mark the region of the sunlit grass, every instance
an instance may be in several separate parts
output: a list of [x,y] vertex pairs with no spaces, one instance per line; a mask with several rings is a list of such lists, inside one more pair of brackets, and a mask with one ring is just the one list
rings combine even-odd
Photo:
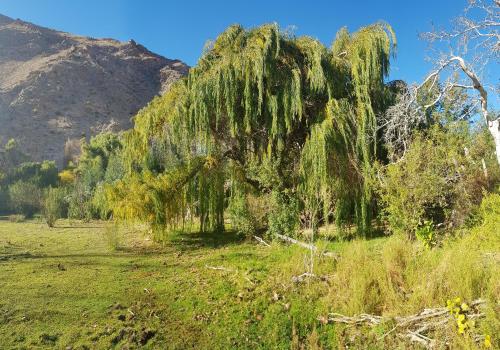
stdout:
[[[300,348],[301,344],[308,348],[318,344],[325,348],[336,348],[348,345],[352,348],[383,348],[406,347],[401,339],[389,336],[379,339],[387,331],[383,328],[360,332],[340,326],[322,324],[317,318],[333,311],[351,315],[363,312],[392,316],[417,312],[426,307],[444,306],[447,298],[459,296],[465,299],[486,298],[493,304],[499,300],[498,262],[499,240],[497,232],[480,229],[463,239],[446,242],[443,247],[427,250],[417,243],[397,237],[385,237],[368,240],[315,242],[322,248],[339,252],[338,261],[327,257],[315,257],[314,273],[324,279],[312,279],[300,284],[293,283],[291,278],[308,270],[308,250],[273,242],[269,248],[231,232],[214,234],[172,233],[164,244],[156,245],[144,233],[144,228],[117,228],[109,238],[109,224],[98,222],[87,223],[60,221],[51,230],[42,222],[13,223],[0,220],[0,337],[3,348],[73,348],[106,349],[115,347],[233,349]],[[498,310],[490,306],[487,319],[479,326],[484,334],[492,334],[494,342],[499,329]],[[453,336],[454,330],[451,324],[446,331]],[[454,335],[457,344],[464,344],[459,336]]]

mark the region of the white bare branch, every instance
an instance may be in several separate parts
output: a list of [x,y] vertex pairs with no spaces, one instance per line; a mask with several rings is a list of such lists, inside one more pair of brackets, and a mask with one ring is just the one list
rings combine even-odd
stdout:
[[[395,322],[395,326],[381,337],[381,339],[394,332],[399,337],[408,339],[411,343],[419,343],[428,348],[433,348],[438,342],[430,337],[431,333],[444,327],[453,321],[453,317],[446,307],[437,307],[439,308],[425,309],[416,315],[389,317],[385,317],[377,315],[363,314],[355,316],[347,316],[336,313],[331,313],[326,317],[322,316],[317,319],[323,323],[341,323],[353,326],[367,325],[372,327],[389,322]],[[485,303],[483,299],[478,299],[470,303],[470,308],[466,315],[467,319],[476,320],[484,317],[485,315],[482,308]],[[474,333],[474,340],[480,342],[485,338]]]
[[[436,82],[447,67],[451,69],[448,80],[440,90],[436,99],[424,107],[424,109],[432,107],[444,98],[451,89],[458,88],[477,91],[481,114],[495,142],[497,161],[500,166],[500,116],[491,117],[488,108],[488,97],[487,86],[484,82],[485,78],[481,74],[490,61],[497,62],[500,54],[500,0],[469,0],[469,6],[464,10],[464,15],[456,20],[457,27],[448,31],[443,30],[426,33],[421,36],[432,42],[438,41],[445,42],[456,51],[461,50],[462,54],[453,53],[449,54],[442,54],[434,69],[417,89],[424,87],[432,80],[429,89],[434,88]],[[459,72],[469,84],[452,81]],[[473,17],[470,13],[475,11],[483,15],[475,14]],[[472,47],[473,53],[469,52]]]

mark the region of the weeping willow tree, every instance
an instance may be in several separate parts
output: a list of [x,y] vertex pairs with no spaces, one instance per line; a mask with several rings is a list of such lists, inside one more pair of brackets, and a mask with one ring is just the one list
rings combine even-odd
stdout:
[[373,161],[378,157],[377,117],[387,106],[384,79],[388,74],[390,57],[395,51],[395,36],[389,24],[377,23],[351,34],[345,28],[339,31],[330,49],[312,37],[294,37],[283,32],[274,24],[247,30],[238,25],[231,26],[212,43],[186,78],[177,82],[165,96],[157,98],[136,116],[134,129],[128,133],[124,152],[128,161],[129,176],[109,191],[118,217],[136,217],[153,222],[159,227],[181,224],[188,213],[199,217],[202,230],[222,228],[227,196],[236,191],[227,189],[239,185],[255,193],[284,192],[300,198],[303,203],[318,203],[313,215],[328,220],[329,211],[334,213],[338,224],[354,221],[361,233],[370,230],[373,199],[369,181]]

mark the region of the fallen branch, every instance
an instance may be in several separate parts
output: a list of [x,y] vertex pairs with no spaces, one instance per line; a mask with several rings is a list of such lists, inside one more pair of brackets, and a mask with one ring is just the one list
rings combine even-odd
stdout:
[[292,276],[292,282],[297,283],[301,283],[304,281],[308,278],[314,279],[318,279],[322,281],[328,281],[328,276],[319,276],[312,273],[306,272],[302,274],[297,276]]
[[271,245],[263,240],[263,239],[259,237],[254,235],[253,237],[260,243],[268,247],[272,246]]
[[[318,248],[315,245],[296,240],[296,239],[283,235],[279,234],[275,234],[278,238],[284,241],[294,244],[296,244],[302,247],[310,250],[314,252],[318,252]],[[320,255],[333,258],[336,259],[340,256],[336,253],[328,251],[322,251],[324,252],[320,252]]]
[[311,244],[310,244],[296,240],[296,239],[283,235],[279,234],[276,234],[277,237],[282,240],[293,244],[296,244],[310,250],[317,251],[317,247]]
[[[434,331],[445,325],[455,320],[446,307],[425,309],[418,314],[400,317],[385,317],[376,315],[362,314],[355,316],[347,316],[336,313],[330,313],[326,319],[326,323],[341,323],[355,326],[360,325],[366,325],[372,327],[391,321],[395,322],[395,326],[381,337],[378,339],[382,339],[394,331],[399,336],[405,338],[414,343],[419,343],[427,348],[431,348],[436,345],[436,341],[428,336],[430,332]],[[484,314],[480,308],[486,301],[479,299],[469,303],[470,310],[467,314],[467,318],[472,320],[484,317]],[[324,323],[325,317],[319,317],[318,320]],[[481,339],[481,337],[473,336],[474,339]]]
[[300,283],[307,279],[308,278],[318,278],[315,274],[309,273],[307,272],[297,276],[292,276],[292,282],[296,283]]

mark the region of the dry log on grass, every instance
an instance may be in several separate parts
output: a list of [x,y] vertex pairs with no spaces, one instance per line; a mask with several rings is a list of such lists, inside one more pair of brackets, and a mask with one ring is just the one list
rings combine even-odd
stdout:
[[301,283],[308,279],[315,279],[328,282],[328,276],[319,276],[312,273],[306,272],[304,273],[296,276],[292,276],[291,280],[295,283]]
[[300,283],[307,279],[308,278],[316,278],[318,277],[314,274],[307,272],[297,276],[292,276],[292,282],[296,283]]
[[[277,237],[283,241],[290,243],[299,245],[300,246],[309,250],[312,250],[313,252],[317,252],[319,251],[317,247],[315,245],[303,242],[287,236],[279,234],[275,234],[276,236]],[[339,255],[336,253],[328,251],[322,251],[321,250],[320,255],[328,257],[335,259],[339,259]]]
[[[420,313],[413,315],[398,317],[385,317],[376,315],[362,314],[355,316],[347,316],[336,313],[330,313],[326,319],[326,323],[341,323],[354,326],[364,325],[369,326],[376,326],[385,323],[395,322],[395,324],[393,328],[382,336],[380,339],[384,338],[391,333],[395,333],[399,337],[405,338],[411,342],[415,343],[419,343],[427,348],[432,348],[437,344],[437,340],[430,338],[430,333],[444,327],[446,324],[455,322],[454,317],[446,307],[438,307],[440,308],[425,309]],[[467,319],[473,320],[485,317],[481,307],[486,301],[479,299],[470,303],[470,308],[466,315]],[[473,340],[480,341],[482,337],[472,333]],[[321,317],[317,319],[323,323],[326,317]]]
[[260,243],[268,247],[270,247],[270,244],[266,242],[261,238],[257,236],[254,235],[253,237]]

